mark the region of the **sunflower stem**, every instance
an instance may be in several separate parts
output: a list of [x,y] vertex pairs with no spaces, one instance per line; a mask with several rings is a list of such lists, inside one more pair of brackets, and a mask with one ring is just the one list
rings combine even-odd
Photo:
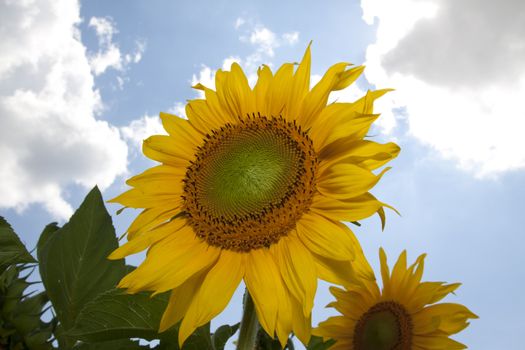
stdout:
[[257,334],[260,327],[255,310],[254,304],[252,299],[247,289],[246,288],[244,296],[244,303],[243,314],[240,326],[240,332],[238,341],[237,346],[237,350],[254,350],[256,345]]

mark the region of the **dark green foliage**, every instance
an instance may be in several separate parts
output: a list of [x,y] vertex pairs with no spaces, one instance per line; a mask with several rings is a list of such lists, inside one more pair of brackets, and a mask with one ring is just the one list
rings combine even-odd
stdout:
[[[220,327],[211,335],[209,324],[202,326],[190,336],[181,349],[177,343],[178,330],[177,326],[163,333],[158,333],[159,324],[170,294],[163,294],[153,297],[146,293],[130,295],[116,288],[117,282],[135,267],[125,265],[124,260],[111,261],[106,258],[118,245],[111,218],[106,210],[99,190],[95,187],[88,195],[68,223],[61,227],[54,223],[47,225],[40,235],[37,245],[38,266],[44,287],[40,283],[34,286],[26,279],[36,267],[35,260],[6,221],[0,217],[0,350],[45,350],[58,348],[65,350],[131,350],[150,349],[131,339],[161,340],[155,349],[178,350],[223,350],[226,342],[238,330],[238,325]],[[46,310],[52,321],[45,322],[40,318]]]
[[111,219],[105,208],[99,190],[95,187],[87,196],[78,210],[74,213],[69,222],[61,228],[55,230],[49,226],[44,231],[45,236],[40,241],[37,250],[41,277],[58,318],[66,331],[72,328],[81,309],[98,295],[115,287],[125,272],[125,265],[123,260],[111,261],[106,258],[118,245]]
[[41,350],[52,349],[50,341],[52,337],[52,332],[54,325],[54,321],[47,323],[42,321],[41,316],[43,313],[48,299],[45,292],[35,293],[29,293],[27,288],[32,285],[27,280],[28,270],[22,266],[12,265],[5,270],[0,276],[0,346],[4,346],[7,349],[22,349]]
[[333,345],[335,344],[335,340],[331,339],[327,340],[329,341],[324,342],[322,337],[312,336],[308,345],[307,349],[310,350],[324,350],[328,349]]
[[[279,350],[283,349],[278,339],[271,338],[261,327],[257,333],[256,346],[256,350]],[[293,338],[289,338],[286,345],[285,344],[284,350],[294,350],[294,345],[292,339]]]
[[143,349],[146,350],[151,348],[148,346],[141,346],[137,341],[133,341],[129,339],[118,339],[114,340],[96,343],[78,343],[72,350],[139,350]]
[[[80,340],[88,342],[93,342],[124,338],[141,338],[150,340],[155,339],[159,339],[158,328],[162,314],[167,304],[169,296],[168,294],[159,295],[152,298],[149,293],[140,293],[132,295],[126,294],[121,290],[117,289],[113,289],[99,295],[92,301],[85,306],[77,318],[75,326],[68,334]],[[172,333],[172,337],[177,338]]]
[[216,350],[223,350],[226,343],[237,331],[240,325],[239,323],[232,326],[226,325],[220,326],[211,337],[213,349]]
[[36,262],[34,259],[25,247],[11,227],[3,217],[0,217],[0,273],[4,271],[7,267],[11,265]]

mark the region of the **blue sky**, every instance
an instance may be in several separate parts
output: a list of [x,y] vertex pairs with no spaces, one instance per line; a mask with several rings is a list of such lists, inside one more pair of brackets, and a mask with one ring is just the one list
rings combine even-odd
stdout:
[[[425,251],[428,255],[424,279],[464,283],[448,301],[465,304],[481,317],[455,338],[473,349],[522,349],[525,303],[522,297],[525,232],[522,225],[525,172],[525,109],[521,103],[525,92],[525,5],[519,1],[507,0],[504,7],[487,0],[456,2],[449,0],[404,0],[393,4],[387,0],[335,1],[194,1],[190,2],[148,1],[87,1],[38,0],[28,3],[0,3],[0,151],[4,160],[0,167],[0,215],[5,216],[29,247],[33,247],[43,226],[52,221],[63,222],[95,183],[102,187],[106,200],[123,191],[125,178],[154,164],[141,155],[138,144],[149,134],[159,132],[158,111],[180,112],[185,100],[199,96],[190,86],[197,81],[210,84],[215,70],[236,59],[253,75],[258,64],[278,65],[299,60],[311,39],[314,81],[334,62],[345,61],[368,66],[356,87],[338,95],[338,100],[351,99],[369,88],[397,88],[375,107],[383,116],[372,131],[375,140],[395,140],[403,150],[373,193],[402,212],[402,217],[388,212],[386,230],[381,232],[378,218],[370,218],[355,230],[372,265],[377,268],[379,247],[384,246],[392,262],[404,248],[412,260]],[[316,298],[314,324],[334,313],[323,308],[332,299],[323,283]],[[213,324],[237,322],[240,317],[240,290],[225,311]],[[129,211],[113,217],[118,233],[122,233],[136,213]],[[113,214],[118,206],[107,206]],[[140,256],[130,260],[138,264]]]

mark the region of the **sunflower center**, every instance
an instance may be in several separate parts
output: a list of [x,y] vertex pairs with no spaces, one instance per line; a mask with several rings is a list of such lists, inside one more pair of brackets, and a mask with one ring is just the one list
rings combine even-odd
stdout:
[[353,345],[355,350],[411,350],[412,322],[410,316],[402,305],[395,302],[382,302],[375,305],[362,315],[356,325],[354,330]]
[[267,129],[239,128],[239,130],[229,130],[223,133],[221,142],[217,144],[206,152],[206,161],[202,163],[201,174],[197,180],[197,186],[201,203],[207,207],[214,216],[231,218],[248,214],[261,212],[264,208],[280,202],[284,197],[288,189],[292,187],[300,164],[300,151],[294,141],[281,130]]
[[297,220],[309,208],[315,189],[315,178],[318,162],[311,140],[298,126],[281,118],[268,118],[260,116],[244,119],[235,125],[227,124],[207,135],[205,141],[197,150],[195,160],[187,170],[184,191],[185,206],[190,222],[198,236],[215,246],[238,251],[245,251],[270,245],[294,228]]

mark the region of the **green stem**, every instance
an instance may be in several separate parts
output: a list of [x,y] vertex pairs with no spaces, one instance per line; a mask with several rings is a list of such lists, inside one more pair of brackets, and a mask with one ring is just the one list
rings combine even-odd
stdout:
[[247,289],[246,288],[244,298],[244,305],[243,314],[240,327],[240,332],[237,346],[237,350],[254,350],[256,345],[257,334],[260,326],[257,317],[253,301]]

